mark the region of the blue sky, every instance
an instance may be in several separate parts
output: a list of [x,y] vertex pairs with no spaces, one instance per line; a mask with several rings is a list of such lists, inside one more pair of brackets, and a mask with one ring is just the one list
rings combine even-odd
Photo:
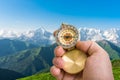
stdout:
[[120,4],[119,6],[120,0],[0,0],[0,29],[9,29],[14,30],[23,31],[31,29],[36,29],[40,27],[44,27],[45,29],[49,31],[53,31],[58,28],[61,24],[62,22],[66,23],[71,24],[79,28],[80,27],[88,27],[104,29],[111,28],[120,28]]

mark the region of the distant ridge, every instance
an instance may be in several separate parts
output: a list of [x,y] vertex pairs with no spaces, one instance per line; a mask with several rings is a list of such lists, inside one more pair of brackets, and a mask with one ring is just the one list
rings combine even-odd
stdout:
[[[19,33],[15,31],[8,31],[0,30],[0,39],[8,38],[9,39],[16,39],[29,42],[32,43],[41,45],[45,46],[46,45],[50,45],[56,42],[55,41],[55,40],[52,33],[44,29],[46,28],[43,27],[41,27],[35,30],[29,30],[25,32],[21,33]],[[103,40],[107,40],[116,44],[120,45],[120,28],[113,28],[105,30],[98,29],[94,28],[80,28],[78,29],[80,33],[80,39],[85,41],[86,40],[91,40],[96,41]]]

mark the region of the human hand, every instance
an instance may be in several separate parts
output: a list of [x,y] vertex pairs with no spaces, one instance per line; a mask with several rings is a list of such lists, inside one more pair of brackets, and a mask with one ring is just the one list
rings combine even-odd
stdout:
[[84,70],[81,72],[77,74],[69,74],[67,73],[63,70],[64,62],[61,57],[62,57],[65,52],[65,50],[60,46],[56,47],[55,52],[54,50],[55,56],[53,60],[53,62],[54,66],[52,66],[50,71],[53,76],[58,80],[114,80],[112,72],[112,68],[110,60],[108,55],[107,52],[94,42],[92,41],[79,41],[76,46],[76,48],[82,51],[88,55],[88,57],[86,61]]

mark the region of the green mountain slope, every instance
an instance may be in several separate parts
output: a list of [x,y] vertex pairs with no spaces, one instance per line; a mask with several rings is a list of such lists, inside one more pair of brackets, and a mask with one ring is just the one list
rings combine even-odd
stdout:
[[16,80],[17,78],[24,77],[23,75],[17,72],[5,69],[0,69],[0,80]]
[[0,68],[3,68],[15,71],[20,73],[26,76],[34,74],[38,72],[49,71],[49,69],[52,64],[52,59],[54,55],[53,50],[54,52],[55,45],[51,45],[53,46],[45,47],[35,48],[21,51],[15,54],[10,55],[8,56],[0,57]]
[[101,47],[107,51],[109,55],[111,60],[119,59],[120,57],[120,47],[119,47],[112,43],[108,41],[105,40],[97,42]]
[[[113,72],[115,80],[120,80],[120,60],[116,60],[116,59],[120,59],[120,50],[119,52],[120,48],[119,47],[110,42],[106,41],[98,41],[100,42],[96,42],[107,51],[110,56],[111,61],[112,59]],[[54,78],[50,75],[46,75],[50,73],[46,73],[42,74],[44,73],[41,73],[37,74],[23,78],[17,80],[52,80],[56,79]],[[50,79],[46,77],[51,77],[54,79]]]
[[[46,47],[43,47],[28,49],[18,52],[17,53],[2,57],[0,57],[0,68],[2,68],[12,70],[20,73],[26,76],[32,75],[39,72],[44,72],[49,71],[50,66],[52,66],[52,60],[54,56],[54,49],[56,46],[56,44]],[[107,41],[100,41],[97,43],[101,46],[109,53],[111,61],[112,60],[118,59],[120,58],[120,54],[119,56],[120,53],[119,50],[120,48],[114,45],[114,44]]]
[[5,39],[1,39],[0,42],[0,56],[4,56],[16,53],[16,52],[21,51],[27,49],[31,49],[39,46],[35,45],[22,41],[16,40]]

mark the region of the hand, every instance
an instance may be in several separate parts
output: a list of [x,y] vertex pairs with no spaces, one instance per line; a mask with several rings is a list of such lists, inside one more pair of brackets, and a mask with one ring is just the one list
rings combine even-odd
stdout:
[[69,74],[64,71],[63,70],[64,62],[61,57],[62,57],[65,52],[65,50],[60,46],[57,47],[54,52],[55,54],[55,59],[54,57],[53,62],[54,66],[52,66],[50,71],[53,76],[58,80],[114,80],[112,72],[112,68],[110,60],[107,52],[94,42],[90,41],[79,41],[76,46],[76,48],[82,51],[88,55],[89,55],[86,61],[84,70],[81,72],[77,74]]

